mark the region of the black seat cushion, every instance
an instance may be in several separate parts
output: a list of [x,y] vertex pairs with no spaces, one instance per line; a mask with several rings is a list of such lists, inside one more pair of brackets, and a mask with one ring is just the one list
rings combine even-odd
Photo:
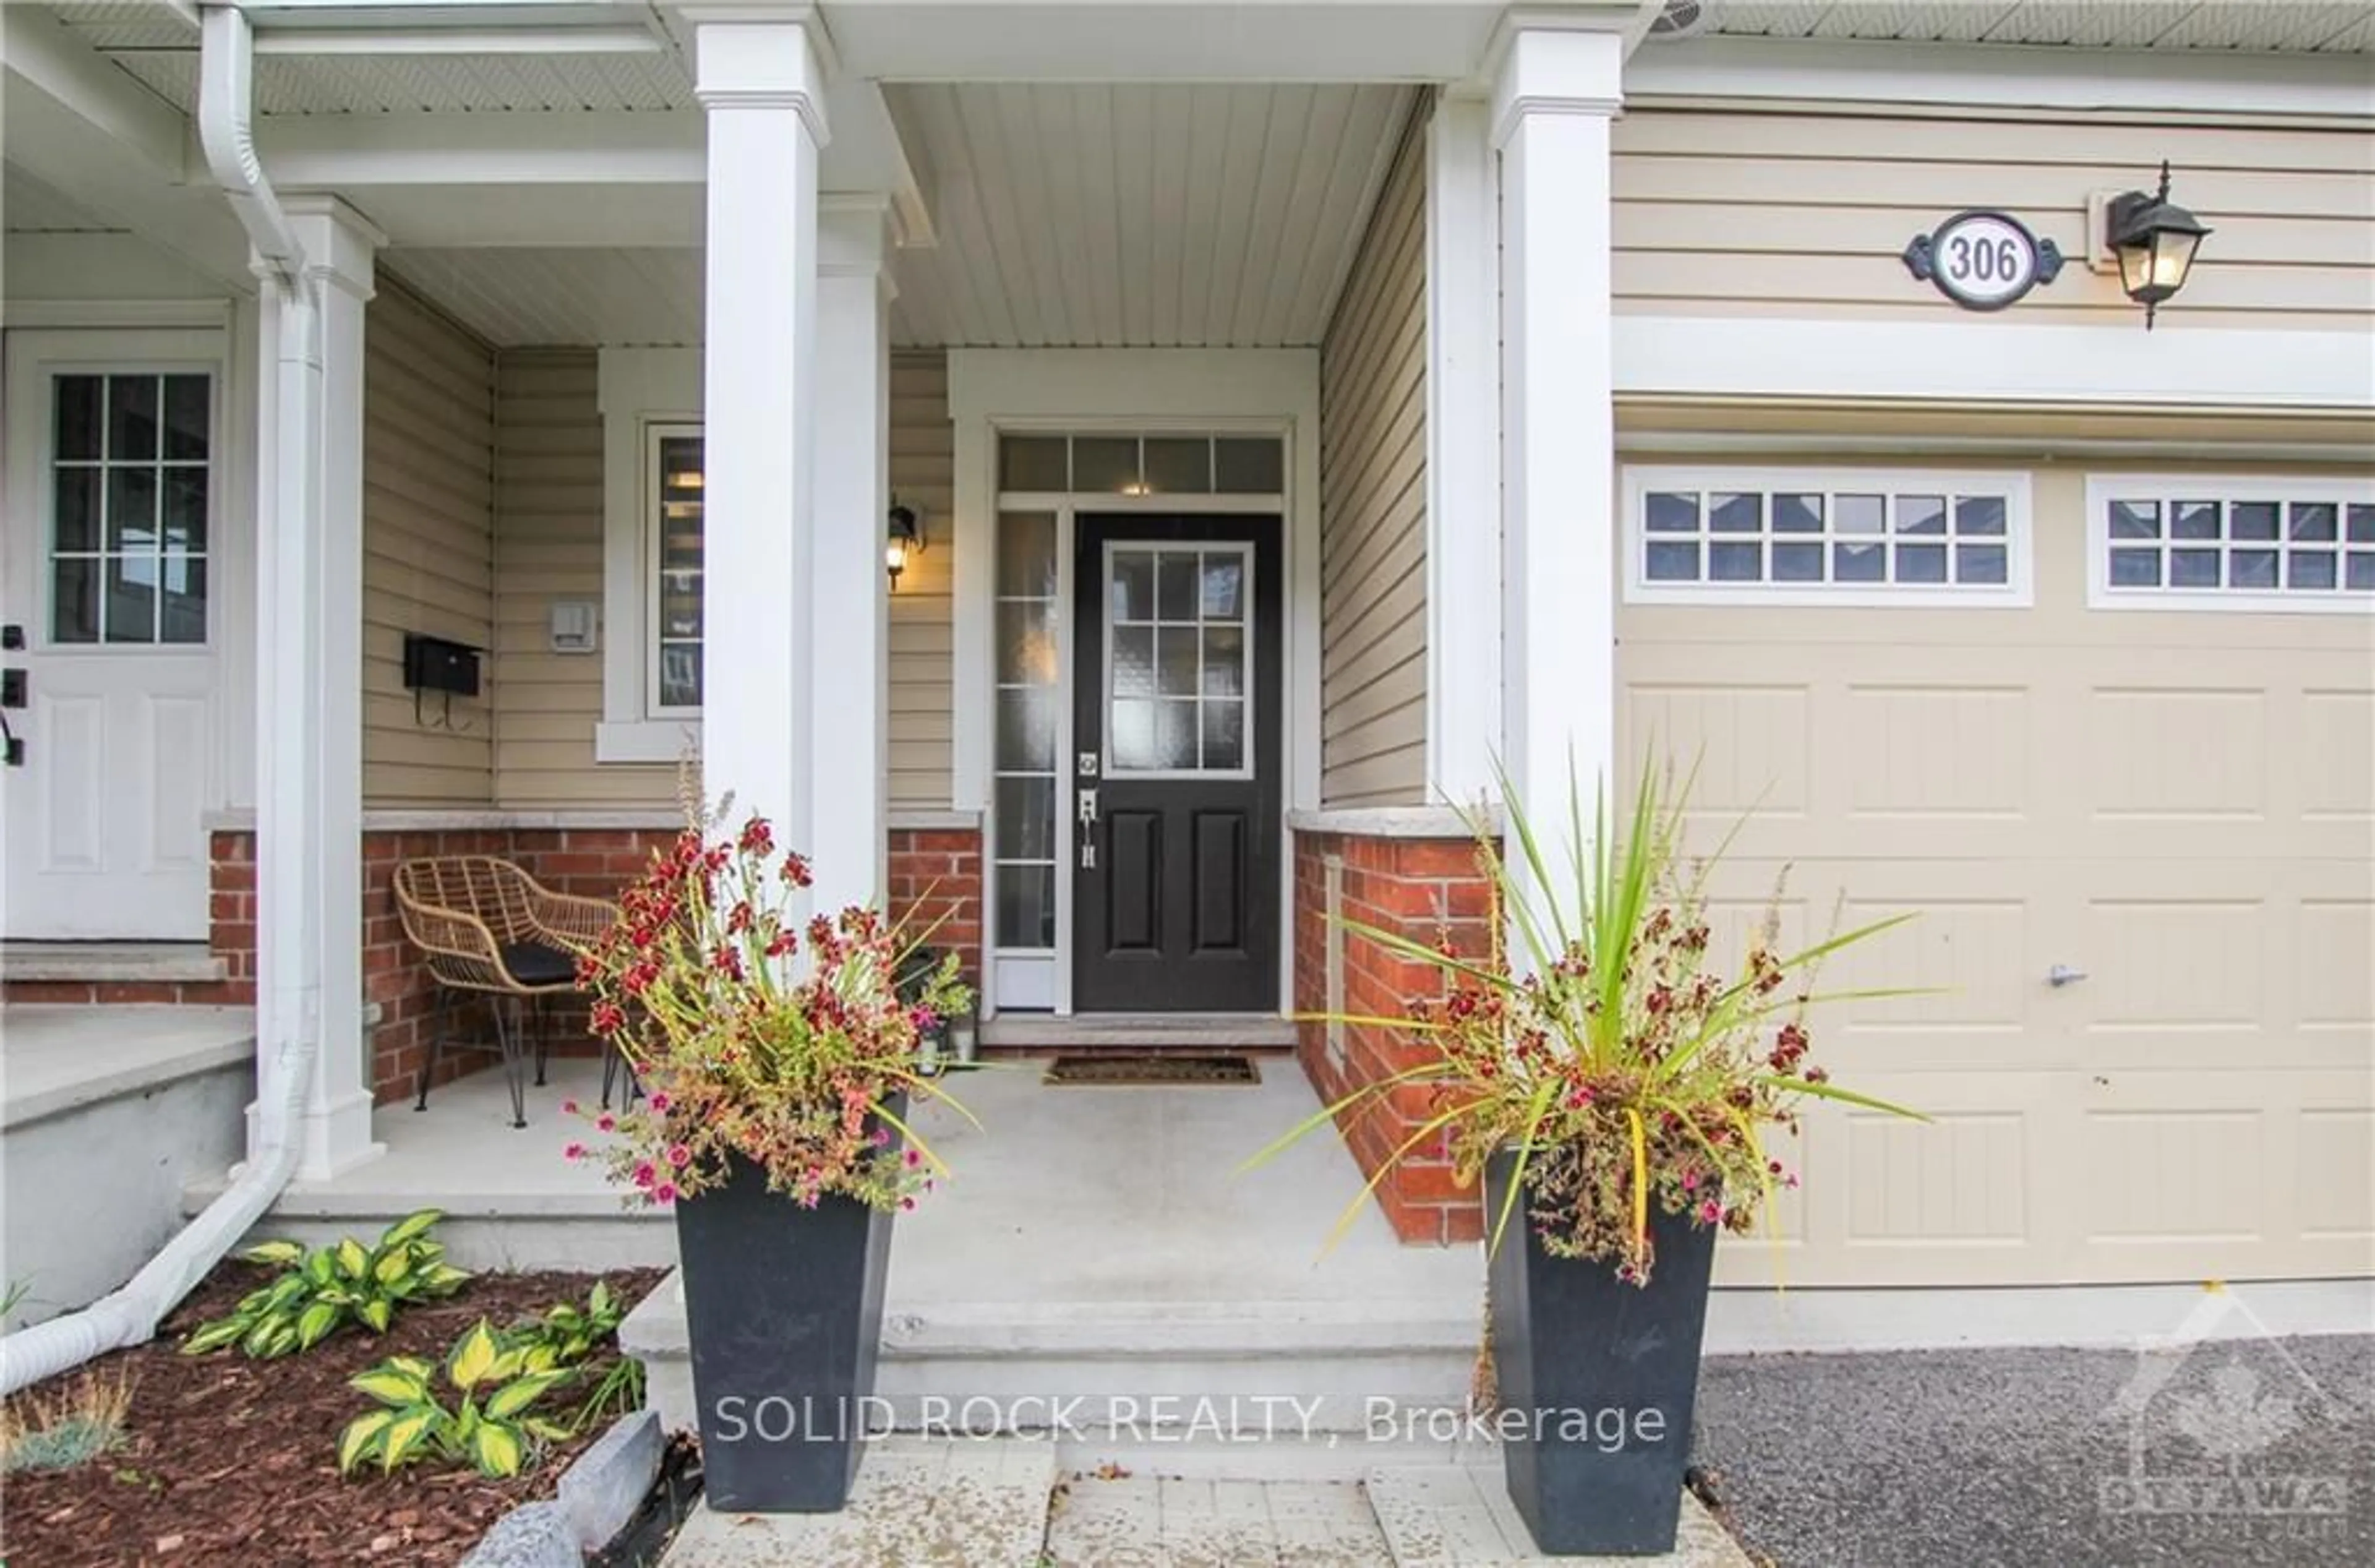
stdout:
[[519,984],[534,987],[575,984],[577,959],[570,952],[535,940],[503,944],[500,951],[505,969]]

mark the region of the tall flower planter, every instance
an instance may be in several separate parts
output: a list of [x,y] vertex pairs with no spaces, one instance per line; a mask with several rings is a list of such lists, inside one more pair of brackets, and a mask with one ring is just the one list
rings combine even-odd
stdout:
[[[1672,1550],[1690,1443],[1716,1232],[1680,1216],[1651,1214],[1654,1265],[1647,1287],[1621,1282],[1607,1264],[1549,1256],[1520,1197],[1489,1268],[1493,1344],[1508,1491],[1541,1550],[1547,1555],[1654,1555]],[[1498,1215],[1515,1169],[1515,1154],[1505,1152],[1489,1161],[1485,1174],[1487,1218]]]
[[676,1213],[705,1486],[710,1506],[725,1513],[828,1513],[845,1506],[857,1470],[875,1377],[893,1216],[847,1197],[828,1195],[812,1209],[768,1188],[762,1168],[735,1154],[727,1182],[677,1203]]

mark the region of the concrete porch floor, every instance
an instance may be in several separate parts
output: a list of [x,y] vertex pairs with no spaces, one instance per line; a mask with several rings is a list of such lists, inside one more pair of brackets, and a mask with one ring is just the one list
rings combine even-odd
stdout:
[[[951,1080],[983,1126],[928,1110],[921,1126],[958,1176],[897,1225],[884,1336],[892,1364],[951,1357],[1002,1362],[1019,1384],[1043,1357],[1127,1359],[1150,1376],[1159,1357],[1193,1390],[1181,1358],[1243,1353],[1251,1346],[1270,1360],[1338,1353],[1418,1356],[1413,1388],[1458,1397],[1476,1342],[1483,1263],[1477,1250],[1400,1247],[1374,1208],[1360,1213],[1341,1244],[1322,1256],[1326,1236],[1361,1182],[1341,1141],[1317,1134],[1261,1170],[1238,1173],[1242,1160],[1318,1106],[1292,1057],[1264,1055],[1259,1086],[1046,1088],[1039,1061],[1019,1060]],[[320,1241],[373,1229],[424,1205],[448,1211],[441,1233],[464,1267],[600,1268],[675,1262],[674,1227],[664,1212],[625,1209],[595,1166],[563,1161],[562,1146],[597,1136],[558,1109],[567,1097],[591,1107],[599,1092],[597,1062],[556,1060],[549,1086],[527,1090],[528,1127],[514,1130],[500,1073],[487,1070],[434,1091],[426,1114],[398,1102],[374,1114],[384,1153],[328,1182],[292,1185],[259,1232]],[[1915,1290],[1719,1289],[1710,1305],[1707,1355],[2029,1345],[2130,1347],[2184,1322],[2203,1294],[2195,1285]],[[2229,1328],[2279,1335],[2361,1332],[2375,1319],[2375,1280],[2244,1283],[2227,1288],[2251,1312]],[[667,1337],[675,1292],[663,1290],[644,1326]],[[185,1189],[192,1212],[223,1187],[219,1175]]]

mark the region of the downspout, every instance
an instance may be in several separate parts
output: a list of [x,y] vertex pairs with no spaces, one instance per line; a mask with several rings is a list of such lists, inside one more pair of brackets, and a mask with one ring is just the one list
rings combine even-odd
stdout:
[[[260,1008],[259,1026],[281,1030],[292,1017],[313,1026],[288,1028],[259,1082],[256,1145],[230,1185],[123,1287],[87,1307],[0,1338],[0,1394],[10,1394],[108,1352],[150,1340],[162,1318],[190,1292],[269,1208],[298,1168],[300,1129],[321,1047],[317,1008]],[[209,167],[250,237],[266,287],[276,290],[278,313],[274,489],[276,527],[309,530],[313,496],[305,477],[314,434],[308,418],[312,386],[321,366],[320,314],[302,245],[259,165],[253,136],[253,45],[250,21],[233,5],[209,1],[204,13],[198,127]]]

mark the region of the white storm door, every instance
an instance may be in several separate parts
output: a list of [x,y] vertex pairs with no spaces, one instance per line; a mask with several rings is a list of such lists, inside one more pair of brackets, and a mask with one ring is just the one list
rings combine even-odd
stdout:
[[0,771],[6,872],[0,933],[18,939],[201,939],[208,928],[208,850],[204,820],[219,778],[224,376],[222,335],[205,332],[21,333],[6,337],[6,527],[0,557],[0,623],[14,631],[0,666],[23,671],[24,704],[6,713],[23,760]]

